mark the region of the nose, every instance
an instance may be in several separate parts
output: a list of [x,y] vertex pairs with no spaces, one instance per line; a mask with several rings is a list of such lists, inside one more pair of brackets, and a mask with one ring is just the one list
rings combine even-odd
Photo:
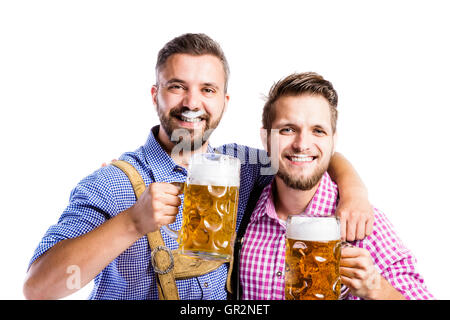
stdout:
[[184,95],[183,102],[183,107],[185,107],[191,110],[194,110],[199,108],[200,106],[200,98],[198,93],[197,93],[193,90],[186,90],[185,97]]
[[293,139],[292,147],[295,151],[296,152],[302,152],[306,151],[310,149],[311,141],[310,137],[307,132],[304,131],[306,130],[301,130],[301,131],[297,133],[294,140]]

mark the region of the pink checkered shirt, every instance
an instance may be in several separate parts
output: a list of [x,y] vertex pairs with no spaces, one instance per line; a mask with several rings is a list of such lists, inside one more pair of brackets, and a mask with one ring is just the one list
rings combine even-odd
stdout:
[[[284,299],[285,237],[286,228],[284,222],[278,219],[274,206],[272,194],[272,184],[269,184],[263,191],[252,215],[245,235],[240,257],[240,281],[242,288],[242,299],[261,300],[279,300]],[[391,223],[382,212],[374,208],[374,221],[373,233],[361,241],[351,242],[354,246],[367,249],[372,256],[375,266],[380,273],[392,286],[398,290],[408,299],[434,299],[427,289],[421,276],[415,269],[416,259],[412,254],[403,244],[396,234]],[[338,191],[337,186],[331,179],[329,175],[325,173],[315,194],[304,213],[309,216],[329,216],[334,215],[338,198]],[[350,295],[346,299],[357,300],[361,298]]]

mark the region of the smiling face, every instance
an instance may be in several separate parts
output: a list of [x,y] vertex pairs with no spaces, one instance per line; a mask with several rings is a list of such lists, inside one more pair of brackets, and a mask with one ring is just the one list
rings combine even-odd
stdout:
[[162,143],[169,146],[173,145],[170,138],[176,129],[183,129],[187,134],[186,138],[190,140],[191,150],[198,148],[207,142],[209,135],[218,125],[228,103],[229,97],[225,92],[225,73],[222,62],[216,57],[212,55],[203,55],[197,56],[186,54],[174,54],[168,58],[164,65],[158,73],[158,84],[152,87],[152,95],[161,123],[159,137]]
[[274,116],[272,124],[272,129],[278,130],[278,150],[271,150],[269,141],[268,145],[271,152],[272,161],[278,161],[279,167],[276,178],[285,183],[288,187],[301,190],[309,190],[318,184],[322,176],[327,169],[332,155],[334,151],[335,135],[332,130],[330,107],[328,101],[320,95],[302,94],[294,96],[283,96],[276,100],[274,107]]

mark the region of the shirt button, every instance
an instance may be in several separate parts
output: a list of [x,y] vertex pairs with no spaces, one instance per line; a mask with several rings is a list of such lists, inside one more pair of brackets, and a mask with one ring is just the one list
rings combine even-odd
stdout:
[[205,288],[208,288],[208,282],[205,282],[204,285]]
[[279,276],[279,279],[282,275],[282,272],[280,271],[279,270],[276,274],[278,278]]

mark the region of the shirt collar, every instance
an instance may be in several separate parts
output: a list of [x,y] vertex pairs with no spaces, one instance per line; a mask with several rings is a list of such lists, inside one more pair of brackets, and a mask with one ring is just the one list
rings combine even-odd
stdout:
[[272,192],[272,186],[274,182],[275,183],[273,179],[272,183],[268,184],[263,190],[257,203],[254,211],[251,217],[251,221],[254,222],[260,219],[265,216],[267,216],[272,219],[278,220],[275,209]]
[[325,172],[321,179],[319,186],[314,195],[314,196],[308,205],[303,214],[310,216],[329,216],[334,215],[339,196],[338,191],[337,185],[331,179],[328,173],[329,172]]
[[[319,186],[310,202],[305,210],[302,214],[309,216],[329,216],[334,215],[338,198],[338,189],[336,184],[331,179],[331,178],[327,172],[325,172],[320,181]],[[252,222],[259,220],[264,216],[267,216],[272,219],[279,220],[275,208],[272,191],[272,187],[275,182],[275,178],[270,185],[265,187],[256,206],[251,218]]]
[[[152,173],[155,182],[171,182],[169,176],[175,171],[187,173],[186,169],[176,164],[167,152],[163,148],[160,144],[157,138],[160,128],[161,127],[158,125],[152,128],[145,144],[143,147],[144,155],[145,160]],[[208,142],[207,151],[209,153],[214,153],[215,149],[211,147]]]

